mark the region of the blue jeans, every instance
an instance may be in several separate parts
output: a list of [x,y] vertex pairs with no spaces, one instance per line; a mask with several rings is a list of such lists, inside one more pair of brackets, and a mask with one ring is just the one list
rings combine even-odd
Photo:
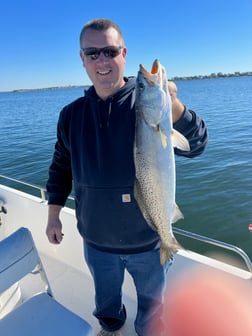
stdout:
[[84,251],[86,261],[94,280],[95,290],[96,293],[95,298],[96,309],[94,311],[94,316],[98,319],[101,326],[107,331],[114,331],[120,329],[123,325],[126,319],[126,310],[122,302],[122,286],[124,278],[124,274],[125,268],[131,274],[136,288],[138,304],[137,315],[135,321],[135,330],[139,336],[144,336],[148,335],[148,328],[149,322],[153,319],[160,319],[160,307],[162,307],[164,290],[166,285],[166,275],[169,267],[172,263],[171,259],[164,267],[160,263],[160,249],[156,248],[150,251],[135,254],[121,255],[100,251],[84,243]]

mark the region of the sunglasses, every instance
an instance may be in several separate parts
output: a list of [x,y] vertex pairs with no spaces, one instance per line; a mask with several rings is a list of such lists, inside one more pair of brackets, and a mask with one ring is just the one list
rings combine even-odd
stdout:
[[117,46],[106,46],[108,47],[100,48],[91,47],[87,48],[81,48],[82,51],[85,56],[91,60],[97,60],[102,52],[106,58],[114,58],[118,56],[123,48],[123,46],[115,47]]

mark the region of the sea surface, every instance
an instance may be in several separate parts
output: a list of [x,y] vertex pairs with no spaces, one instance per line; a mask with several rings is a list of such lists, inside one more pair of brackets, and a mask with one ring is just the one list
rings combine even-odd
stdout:
[[[188,108],[196,111],[205,121],[208,127],[209,137],[208,147],[202,155],[193,159],[176,157],[177,171],[177,193],[176,200],[185,218],[176,223],[177,227],[216,239],[240,247],[252,258],[252,233],[247,229],[252,220],[252,77],[233,77],[227,78],[177,81],[178,91],[178,96]],[[45,187],[48,169],[52,157],[56,136],[56,126],[59,113],[63,106],[83,95],[83,88],[64,88],[21,92],[0,92],[0,174],[40,186]],[[178,240],[182,241],[186,248],[194,247],[204,251],[208,251],[208,246],[203,246],[188,242],[177,235]]]

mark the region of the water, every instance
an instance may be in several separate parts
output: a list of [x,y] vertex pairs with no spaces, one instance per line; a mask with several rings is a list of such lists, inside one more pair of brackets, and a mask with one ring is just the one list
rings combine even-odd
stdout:
[[[177,82],[179,98],[190,108],[198,112],[207,123],[209,132],[209,144],[204,154],[199,157],[192,159],[177,157],[177,202],[186,218],[175,225],[181,228],[239,246],[252,258],[252,234],[248,230],[248,224],[252,223],[252,130],[251,113],[252,91],[252,77],[239,77],[237,78],[227,78],[181,81]],[[48,167],[51,161],[56,135],[56,127],[58,115],[62,107],[83,94],[83,88],[69,88],[69,89],[0,93],[0,117],[1,125],[0,138],[1,142],[0,163],[0,174],[21,180],[44,187],[47,179]],[[187,246],[188,242],[184,241],[178,237]],[[199,245],[199,249],[205,249]]]

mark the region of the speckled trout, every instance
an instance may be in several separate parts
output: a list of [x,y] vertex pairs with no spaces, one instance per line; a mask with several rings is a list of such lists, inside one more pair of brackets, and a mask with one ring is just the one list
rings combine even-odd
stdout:
[[172,230],[172,223],[184,217],[175,202],[176,182],[174,147],[184,150],[190,149],[187,139],[181,134],[172,128],[172,109],[171,98],[168,89],[165,69],[158,60],[155,60],[149,73],[141,63],[136,82],[136,99],[135,103],[136,115],[136,128],[135,133],[134,156],[136,175],[134,190],[134,194],[143,215],[147,222],[153,230],[156,230],[160,237],[160,262],[164,265],[181,247],[174,236]]

